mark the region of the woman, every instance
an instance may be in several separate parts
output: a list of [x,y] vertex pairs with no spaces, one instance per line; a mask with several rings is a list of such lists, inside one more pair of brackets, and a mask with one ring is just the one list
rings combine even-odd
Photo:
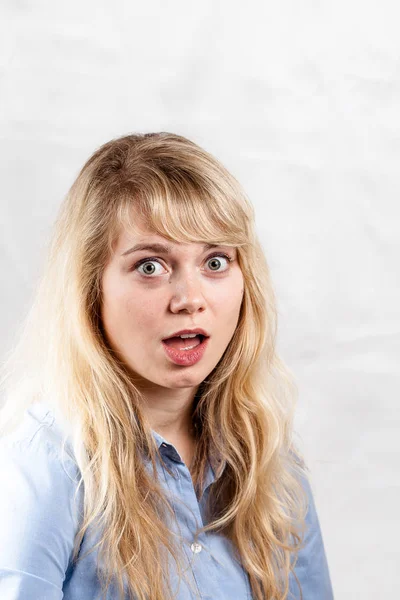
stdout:
[[277,599],[330,600],[332,592],[319,524],[305,466],[292,435],[295,386],[275,350],[276,310],[267,264],[255,233],[254,211],[237,181],[216,159],[186,138],[168,133],[130,135],[105,143],[84,165],[62,207],[36,299],[20,341],[7,366],[0,452],[3,486],[0,501],[0,594],[1,600],[127,598],[142,600],[187,599]]

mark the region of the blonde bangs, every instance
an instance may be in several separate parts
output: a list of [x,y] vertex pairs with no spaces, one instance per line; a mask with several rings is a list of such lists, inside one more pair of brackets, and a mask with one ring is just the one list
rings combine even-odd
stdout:
[[124,228],[134,234],[138,233],[137,226],[138,220],[144,223],[149,230],[169,240],[180,243],[205,242],[245,248],[249,243],[249,216],[241,202],[233,201],[223,190],[216,188],[210,194],[204,187],[204,182],[200,180],[194,182],[192,173],[179,173],[179,179],[170,180],[166,178],[164,173],[160,172],[159,176],[150,188],[144,185],[140,188],[136,184],[120,198],[116,218],[117,232]]

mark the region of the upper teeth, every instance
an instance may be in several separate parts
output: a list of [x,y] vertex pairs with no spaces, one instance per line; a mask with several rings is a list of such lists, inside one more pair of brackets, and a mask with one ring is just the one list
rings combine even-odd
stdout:
[[190,338],[197,337],[195,336],[199,334],[182,334],[178,337],[185,338]]

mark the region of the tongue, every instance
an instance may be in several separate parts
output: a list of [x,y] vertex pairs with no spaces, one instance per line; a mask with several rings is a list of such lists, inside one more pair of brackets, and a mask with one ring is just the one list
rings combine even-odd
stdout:
[[198,335],[195,337],[187,338],[183,339],[179,337],[174,337],[164,340],[164,343],[176,349],[180,350],[186,347],[199,345],[201,342],[200,336]]

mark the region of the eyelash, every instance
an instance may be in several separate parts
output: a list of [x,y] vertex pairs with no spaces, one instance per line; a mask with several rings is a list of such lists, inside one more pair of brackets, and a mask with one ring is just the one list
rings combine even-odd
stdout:
[[[132,270],[135,271],[143,264],[149,262],[156,262],[160,264],[161,264],[158,258],[154,257],[149,257],[142,259],[135,264]],[[218,252],[208,256],[207,261],[208,261],[215,257],[219,257],[221,256],[227,260],[230,264],[233,260],[234,259],[232,257],[226,254],[221,252]],[[152,278],[154,276],[152,275],[146,275],[142,273],[141,273],[144,277],[148,278]],[[226,271],[214,271],[217,273],[221,273]]]

